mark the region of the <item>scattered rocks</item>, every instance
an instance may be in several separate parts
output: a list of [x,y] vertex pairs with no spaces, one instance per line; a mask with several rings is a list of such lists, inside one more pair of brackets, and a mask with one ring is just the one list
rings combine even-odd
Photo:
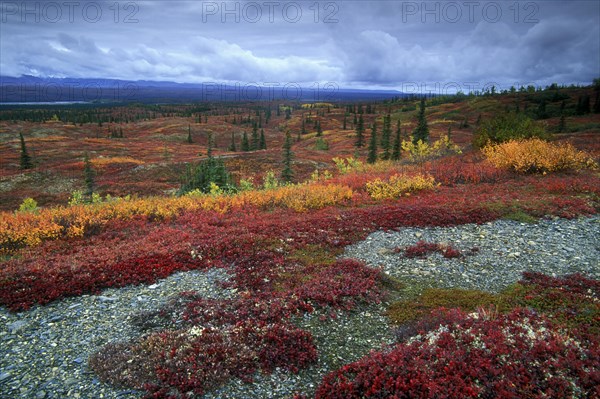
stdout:
[[230,290],[222,289],[219,283],[227,280],[229,276],[224,269],[212,269],[205,272],[194,271],[172,275],[151,287],[144,285],[105,290],[100,296],[88,295],[66,299],[43,306],[36,306],[27,312],[10,313],[4,308],[0,308],[0,398],[23,399],[46,398],[50,399],[77,398],[85,399],[112,398],[132,399],[142,397],[142,392],[115,388],[98,381],[87,367],[88,356],[110,342],[131,340],[140,334],[130,321],[135,314],[144,310],[153,310],[179,292],[195,290],[210,298],[226,298],[233,295]]
[[[465,225],[448,228],[401,228],[394,232],[375,232],[362,241],[347,248],[344,256],[360,259],[374,267],[383,267],[387,274],[409,281],[427,279],[429,283],[442,287],[455,287],[471,289],[480,289],[496,292],[519,280],[523,271],[534,271],[558,275],[580,272],[592,278],[600,278],[600,217],[590,217],[570,220],[563,219],[545,220],[532,224],[501,220],[481,225]],[[397,253],[390,250],[415,245],[419,241],[448,244],[460,250],[462,258],[448,259],[439,254],[429,254],[426,259],[406,259],[401,251]]]
[[[237,295],[234,289],[224,289],[220,283],[230,278],[224,269],[212,269],[205,272],[194,271],[176,274],[149,286],[144,285],[106,290],[100,296],[88,295],[66,299],[16,314],[0,307],[0,397],[13,399],[106,398],[132,399],[143,397],[142,392],[108,386],[100,381],[87,367],[88,356],[110,342],[130,340],[142,334],[132,321],[138,312],[154,310],[172,296],[183,291],[196,291],[208,298],[229,298]],[[532,270],[554,275],[581,272],[593,278],[600,278],[600,218],[592,217],[572,220],[556,219],[527,224],[509,221],[498,221],[481,225],[467,225],[448,228],[401,228],[394,232],[375,232],[366,239],[347,248],[344,256],[361,259],[374,267],[381,267],[389,274],[407,281],[425,282],[442,287],[474,288],[497,291],[520,279],[523,271]],[[369,304],[349,312],[324,310],[296,317],[295,324],[313,333],[320,355],[318,362],[294,375],[277,369],[273,374],[258,374],[250,385],[234,379],[220,389],[205,395],[206,399],[229,398],[291,398],[296,392],[312,393],[327,372],[359,358],[394,338],[383,313],[385,306]],[[419,240],[450,245],[461,251],[462,257],[449,259],[438,253],[430,254],[424,259],[408,259],[394,249],[414,245]]]

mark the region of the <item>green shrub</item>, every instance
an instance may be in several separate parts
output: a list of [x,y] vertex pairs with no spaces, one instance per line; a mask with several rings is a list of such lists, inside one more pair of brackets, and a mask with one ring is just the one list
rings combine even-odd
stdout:
[[218,186],[221,190],[228,191],[232,185],[231,181],[231,177],[222,159],[209,156],[209,158],[201,161],[195,165],[188,165],[182,179],[182,184],[178,194],[185,194],[196,189],[204,193],[209,193],[214,190],[214,185]]
[[279,180],[275,175],[274,171],[270,170],[265,173],[265,175],[263,179],[263,188],[268,190],[269,189],[273,189],[278,187],[281,186],[281,182]]
[[328,142],[324,139],[320,137],[316,139],[315,145],[315,149],[321,151],[327,151],[329,150],[329,146]]
[[543,125],[535,122],[528,117],[520,113],[515,113],[509,112],[481,122],[475,133],[473,140],[473,145],[478,148],[482,148],[490,144],[497,144],[516,139],[531,138],[535,137],[545,139],[549,136]]
[[400,301],[392,303],[389,308],[387,314],[391,321],[396,324],[401,324],[419,319],[427,315],[432,311],[440,307],[449,308],[459,308],[464,311],[473,311],[480,307],[484,307],[498,303],[498,296],[487,292],[475,290],[451,289],[429,288],[424,291],[417,299]]
[[19,212],[33,212],[37,211],[38,208],[37,203],[33,198],[29,197],[24,199],[24,200],[19,207]]

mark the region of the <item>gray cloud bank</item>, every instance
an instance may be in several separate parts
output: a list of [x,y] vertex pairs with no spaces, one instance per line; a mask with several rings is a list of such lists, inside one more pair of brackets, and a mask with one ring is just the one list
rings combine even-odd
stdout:
[[492,84],[499,86],[587,83],[600,75],[600,3],[596,1],[477,2],[329,1],[255,1],[64,1],[0,1],[0,75],[16,76],[31,75],[43,77],[108,78],[135,80],[165,80],[179,82],[295,82],[306,85],[334,82],[341,87],[407,89],[452,86],[466,91]]

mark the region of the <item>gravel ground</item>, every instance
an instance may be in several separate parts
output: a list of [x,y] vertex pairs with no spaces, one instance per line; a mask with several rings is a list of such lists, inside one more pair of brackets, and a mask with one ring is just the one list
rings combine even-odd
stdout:
[[[448,228],[401,228],[394,232],[379,231],[372,234],[365,240],[347,248],[344,255],[362,260],[372,267],[382,267],[386,273],[406,281],[413,281],[441,287],[475,289],[497,292],[520,279],[523,271],[537,271],[549,275],[560,275],[579,272],[596,279],[600,279],[600,217],[569,219],[542,220],[535,224],[501,220],[480,225],[471,224]],[[406,258],[402,252],[397,253],[393,250],[415,245],[419,241],[449,245],[459,250],[464,256],[448,260],[438,253],[431,254],[422,259]]]
[[[211,298],[229,298],[234,292],[220,288],[218,283],[230,277],[221,268],[202,272],[178,273],[154,285],[110,289],[97,296],[88,295],[58,301],[42,307],[38,306],[27,312],[11,313],[0,307],[0,399],[32,398],[140,398],[141,392],[113,388],[100,382],[87,367],[87,357],[109,342],[133,339],[140,333],[131,323],[131,317],[140,311],[155,309],[177,292],[193,290]],[[365,240],[347,248],[344,256],[357,258],[374,267],[383,267],[384,271],[405,281],[444,287],[476,288],[497,291],[519,279],[523,270],[532,270],[559,275],[578,271],[600,279],[600,218],[593,218],[543,220],[536,224],[501,221],[479,225],[466,225],[450,228],[402,228],[395,232],[375,232]],[[323,312],[318,312],[296,319],[297,324],[313,333],[320,355],[319,362],[296,375],[277,371],[271,375],[258,375],[253,385],[234,381],[205,397],[210,399],[225,398],[288,398],[298,391],[311,393],[326,372],[354,360],[392,340],[392,334],[383,313],[385,306],[370,305],[348,312],[337,311],[335,319],[322,320]],[[407,259],[393,249],[414,245],[418,240],[449,244],[469,255],[456,259],[446,259],[437,253],[423,259]]]

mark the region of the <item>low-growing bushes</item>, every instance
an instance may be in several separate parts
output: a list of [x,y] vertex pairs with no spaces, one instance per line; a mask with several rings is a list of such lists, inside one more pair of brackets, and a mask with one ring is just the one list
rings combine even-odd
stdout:
[[576,150],[570,143],[558,144],[554,144],[536,138],[524,140],[512,140],[502,144],[487,146],[482,150],[490,163],[499,168],[511,170],[520,173],[545,173],[566,170],[579,170],[587,168],[597,168],[597,165],[591,157],[585,152]]
[[593,397],[599,394],[600,377],[596,371],[600,366],[600,352],[597,345],[572,337],[545,317],[530,311],[516,310],[506,315],[500,315],[495,318],[487,318],[485,314],[468,315],[457,310],[441,315],[441,325],[387,351],[373,353],[360,361],[347,365],[325,377],[317,391],[316,398],[338,399],[367,398],[502,398]]
[[373,199],[378,200],[399,198],[403,195],[410,195],[410,193],[426,189],[431,189],[435,187],[435,182],[433,177],[420,175],[412,176],[401,176],[396,174],[390,177],[388,181],[383,181],[380,179],[376,179],[367,183],[366,186],[366,190]]
[[463,256],[459,250],[450,245],[445,245],[437,243],[430,243],[423,241],[418,241],[415,245],[404,248],[396,248],[394,252],[402,252],[406,258],[425,258],[428,254],[435,253],[439,253],[443,255],[443,257],[449,259],[454,258],[458,258]]
[[404,300],[392,303],[388,310],[388,315],[393,323],[402,324],[414,321],[423,318],[439,307],[448,308],[458,308],[469,313],[479,308],[497,304],[499,300],[498,296],[490,293],[474,290],[452,289],[429,288],[422,292],[419,297],[409,300]]
[[[407,305],[395,310],[403,322],[422,315],[437,305],[472,308],[483,303],[477,312],[467,314],[459,310],[434,310],[416,323],[411,323],[399,333],[400,342],[384,351],[375,352],[326,376],[317,391],[316,398],[377,398],[386,397],[409,398],[545,398],[550,397],[573,398],[591,398],[600,395],[600,348],[598,341],[600,322],[600,282],[577,274],[555,278],[536,273],[525,273],[522,281],[499,295],[478,299],[478,293],[447,290],[425,292],[417,302],[417,311],[411,313]],[[492,301],[500,304],[500,309],[484,305]]]
[[[288,319],[295,314],[314,310],[314,306],[352,308],[356,300],[375,301],[380,297],[376,284],[379,272],[353,260],[341,260],[331,264],[304,268],[305,282],[284,291],[271,291],[268,284],[254,284],[259,276],[264,282],[265,276],[276,278],[277,272],[272,269],[286,268],[278,256],[266,252],[249,257],[236,265],[240,279],[233,282],[236,287],[245,288],[247,294],[235,299],[206,299],[192,292],[183,293],[152,314],[146,314],[138,318],[138,324],[155,316],[160,317],[167,328],[161,332],[156,332],[129,343],[111,343],[90,357],[90,367],[105,381],[117,385],[148,390],[146,397],[164,397],[167,393],[181,395],[192,393],[200,395],[223,384],[231,378],[239,378],[244,381],[251,381],[256,371],[271,372],[278,367],[295,373],[317,359],[317,352],[311,334],[292,325]],[[242,273],[259,269],[255,275],[246,280]]]
[[491,119],[483,120],[473,136],[473,143],[475,147],[480,148],[513,140],[536,138],[546,139],[548,136],[543,125],[532,120],[522,113],[514,113],[511,112],[498,115]]

